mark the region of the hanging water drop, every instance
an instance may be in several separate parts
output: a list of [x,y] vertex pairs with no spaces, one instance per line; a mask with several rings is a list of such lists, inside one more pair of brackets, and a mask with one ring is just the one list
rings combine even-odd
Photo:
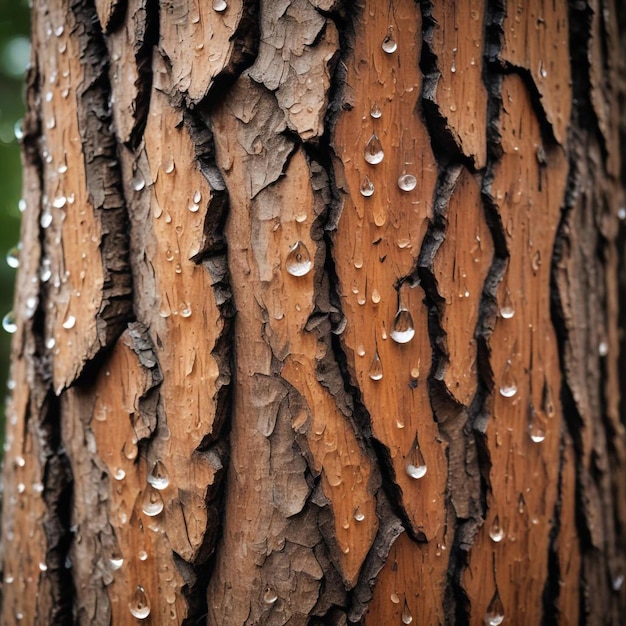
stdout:
[[142,503],[142,510],[145,515],[152,517],[159,515],[163,511],[164,505],[163,499],[160,493],[149,483],[144,492]]
[[13,312],[11,310],[3,317],[2,322],[2,327],[7,333],[12,334],[16,332],[17,328],[17,322]]
[[489,535],[492,540],[497,543],[501,542],[504,537],[504,531],[500,523],[499,516],[496,514],[489,529]]
[[164,464],[159,460],[157,460],[147,478],[147,482],[157,490],[163,490],[167,488],[169,484],[169,478],[167,470]]
[[228,7],[226,0],[213,0],[212,5],[213,10],[217,12],[224,12]]
[[179,312],[180,316],[184,318],[188,318],[190,317],[192,312],[191,305],[187,303],[183,302],[182,302],[179,307]]
[[379,164],[384,158],[384,152],[379,137],[374,132],[365,145],[364,154],[365,161],[373,165]]
[[374,101],[371,106],[370,112],[370,116],[375,119],[379,119],[382,115],[382,112],[377,102],[375,101]]
[[499,391],[502,396],[508,398],[515,396],[517,392],[517,386],[511,370],[512,366],[511,360],[509,359],[506,364],[502,377],[500,386]]
[[383,374],[382,363],[377,350],[376,349],[374,356],[370,365],[369,374],[370,379],[374,381],[378,381],[383,378]]
[[379,291],[375,288],[374,288],[371,295],[371,299],[373,304],[379,304],[381,300],[381,296]]
[[137,585],[128,605],[131,615],[137,619],[142,620],[147,618],[150,614],[150,607],[148,599],[144,589],[141,585]]
[[162,165],[163,169],[166,174],[171,174],[174,170],[175,168],[175,164],[173,156],[169,155],[166,160]]
[[71,329],[75,326],[76,322],[76,317],[73,315],[69,314],[66,318],[62,324],[63,329]]
[[67,198],[65,196],[61,195],[54,198],[52,204],[54,208],[61,208],[65,206],[67,202]]
[[397,49],[397,43],[393,35],[393,28],[394,27],[390,26],[386,36],[383,40],[381,46],[384,52],[388,54],[394,53]]
[[[115,479],[115,480],[119,481],[123,480],[126,476],[126,472],[121,468],[117,468],[114,473],[113,475]],[[106,412],[105,415],[106,417]]]
[[14,127],[14,134],[15,138],[18,142],[22,140],[24,136],[24,134],[22,124],[22,119],[20,119],[15,122]]
[[263,595],[263,601],[267,604],[272,604],[276,602],[278,598],[276,591],[271,587],[267,586]]
[[310,271],[312,264],[309,252],[305,245],[302,241],[297,241],[290,249],[286,259],[285,265],[287,272],[293,276],[300,277],[305,275]]
[[415,334],[414,323],[410,312],[401,304],[392,323],[390,334],[391,337],[396,343],[403,344],[410,342],[413,338]]
[[148,555],[146,551],[144,550],[140,550],[137,555],[140,561],[145,561],[148,559]]
[[195,204],[199,204],[201,202],[202,196],[201,192],[198,190],[197,189],[194,193],[193,197],[193,201]]
[[418,443],[417,434],[412,447],[407,458],[406,471],[409,476],[414,479],[421,479],[427,472],[427,468],[426,463]]
[[365,175],[361,184],[360,188],[360,192],[362,196],[367,197],[371,197],[374,193],[375,188],[373,184],[368,175]]
[[360,507],[357,506],[354,512],[354,517],[355,521],[360,522],[364,521],[365,517],[365,514],[361,511]]
[[504,319],[510,319],[514,316],[515,312],[510,292],[508,288],[506,288],[505,293],[500,309],[500,316]]
[[20,245],[12,247],[7,253],[6,260],[8,266],[13,269],[17,269],[19,266],[19,257]]
[[115,572],[119,569],[124,565],[124,559],[123,557],[116,554],[112,555],[109,561],[109,567]]
[[402,623],[406,625],[411,624],[413,620],[413,617],[407,602],[406,597],[405,599],[402,613],[401,615]]
[[41,215],[40,220],[40,224],[43,229],[47,229],[51,224],[53,220],[52,214],[47,210],[44,210]]
[[144,189],[145,185],[145,180],[140,172],[136,172],[131,181],[132,188],[136,191],[140,191]]
[[488,626],[498,626],[504,621],[504,608],[500,597],[497,588],[488,606],[484,619],[484,623]]
[[535,443],[540,443],[544,441],[546,436],[545,428],[545,424],[540,412],[536,411],[531,401],[529,408],[529,417],[528,428],[530,439]]
[[407,173],[403,173],[398,179],[397,183],[399,188],[403,191],[408,192],[414,190],[417,184],[417,180],[415,176]]

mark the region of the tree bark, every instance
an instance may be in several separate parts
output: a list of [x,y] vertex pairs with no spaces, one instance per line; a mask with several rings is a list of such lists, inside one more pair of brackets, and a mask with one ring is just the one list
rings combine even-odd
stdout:
[[620,220],[625,218],[619,110],[626,98],[626,72],[618,25],[624,10],[611,0],[502,2],[271,0],[33,0],[33,61],[28,77],[23,146],[25,210],[15,311],[12,367],[4,465],[2,622],[6,624],[366,624],[619,624],[626,611],[626,444],[619,381],[620,312],[618,294]]

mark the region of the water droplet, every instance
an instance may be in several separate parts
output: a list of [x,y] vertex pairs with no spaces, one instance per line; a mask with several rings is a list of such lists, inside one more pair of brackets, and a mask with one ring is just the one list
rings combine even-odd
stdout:
[[415,334],[415,331],[412,317],[409,311],[401,305],[396,314],[393,321],[390,333],[391,338],[397,343],[402,344],[408,343],[412,340]]
[[505,292],[500,309],[500,316],[504,319],[509,319],[514,316],[515,312],[510,292],[508,288],[506,288]]
[[193,202],[197,204],[198,204],[201,202],[202,196],[201,192],[198,190],[197,189],[194,193],[193,198]]
[[148,557],[148,555],[146,551],[144,550],[140,550],[138,553],[138,557],[140,561],[146,561]]
[[71,329],[75,326],[76,322],[76,317],[73,315],[69,314],[66,318],[62,324],[63,329]]
[[117,555],[113,555],[109,560],[109,566],[111,570],[115,571],[119,570],[122,566],[124,562],[124,561],[123,557]]
[[300,277],[305,275],[310,271],[312,264],[309,252],[305,245],[302,241],[297,241],[290,249],[285,262],[286,271],[293,276]]
[[67,202],[67,198],[62,195],[60,196],[55,197],[52,203],[53,207],[57,208],[61,208],[65,206]]
[[24,136],[24,134],[22,124],[22,119],[20,119],[15,122],[14,127],[14,135],[16,139],[18,142],[22,140]]
[[390,594],[390,598],[391,602],[395,604],[399,604],[400,600],[398,594],[394,592]]
[[501,542],[505,534],[503,529],[500,524],[499,517],[500,516],[496,515],[493,520],[491,525],[489,529],[489,535],[492,540],[497,543]]
[[374,381],[380,381],[383,377],[383,372],[382,363],[377,350],[376,349],[374,356],[370,365],[369,374],[370,379]]
[[51,264],[50,259],[44,258],[42,262],[42,267],[40,271],[40,277],[41,281],[45,283],[50,279],[51,275]]
[[47,229],[51,224],[53,220],[52,214],[47,210],[44,210],[41,215],[40,220],[40,224],[43,229]]
[[357,506],[354,512],[354,517],[355,521],[360,522],[364,521],[365,517],[365,514],[361,511],[360,507]]
[[137,619],[144,620],[150,615],[150,607],[148,599],[144,589],[141,585],[137,585],[128,605],[131,615]]
[[618,219],[623,220],[625,220],[626,218],[626,207],[621,207],[618,209],[617,216],[618,214]]
[[521,515],[524,511],[525,507],[525,501],[524,497],[522,493],[519,494],[518,503],[518,511]]
[[608,353],[608,346],[607,342],[603,341],[599,343],[598,350],[599,356],[603,357],[607,355]]
[[371,299],[374,304],[379,304],[381,300],[381,296],[379,291],[375,288],[374,288],[371,295]]
[[414,479],[421,479],[427,472],[427,468],[426,463],[418,443],[417,434],[416,436],[413,445],[406,460],[407,462],[406,471],[409,476]]
[[142,503],[142,510],[147,516],[152,517],[158,515],[163,511],[164,505],[163,499],[159,491],[150,484],[148,484],[144,492]]
[[504,608],[500,597],[497,588],[488,606],[484,619],[484,623],[488,626],[498,626],[504,621]]
[[148,483],[158,490],[163,490],[167,488],[169,484],[169,477],[165,465],[159,460],[157,460],[147,478]]
[[379,164],[384,158],[384,152],[379,138],[374,132],[365,145],[364,154],[365,161],[373,165]]
[[411,174],[403,173],[398,179],[397,183],[399,188],[403,191],[408,192],[414,190],[417,184],[417,180],[415,176]]
[[192,312],[191,305],[187,303],[183,302],[179,305],[179,312],[180,316],[184,318],[188,318],[191,316]]
[[18,202],[18,209],[22,214],[26,210],[27,204],[25,199],[23,198],[21,198]]
[[383,40],[381,46],[384,52],[388,54],[394,53],[397,49],[397,43],[393,35],[393,28],[394,27],[390,26],[386,36]]
[[145,185],[145,180],[140,172],[136,172],[131,181],[132,188],[136,191],[140,191],[144,189]]
[[356,351],[357,355],[361,357],[365,356],[366,352],[366,351],[363,345],[361,344],[360,343],[357,347]]
[[212,5],[213,10],[217,12],[223,12],[227,9],[228,5],[226,1],[227,0],[213,0]]
[[413,617],[407,602],[406,598],[405,597],[404,605],[401,617],[402,621],[403,624],[407,625],[412,623],[413,619]]
[[43,572],[47,571],[48,569],[48,567],[46,563],[42,562],[40,562],[38,566],[40,571]]
[[22,468],[25,467],[26,462],[25,461],[24,457],[20,455],[19,455],[15,457],[15,465]]
[[267,586],[263,595],[263,601],[267,604],[272,604],[276,602],[278,598],[278,596],[275,590],[269,586]]
[[545,424],[540,412],[536,411],[531,401],[529,405],[529,418],[528,429],[531,440],[535,443],[540,443],[544,441],[546,436],[545,428]]
[[377,102],[375,101],[374,101],[371,106],[370,113],[371,117],[375,119],[379,119],[382,115],[382,112]]
[[64,26],[62,25],[60,25],[55,28],[54,33],[56,37],[60,37],[63,34],[64,30]]
[[622,588],[624,581],[624,575],[620,573],[613,578],[612,583],[612,587],[613,591],[618,591]]
[[[121,468],[117,468],[114,473],[113,475],[115,479],[115,480],[119,481],[123,480],[126,476],[126,472]],[[104,414],[105,414],[106,417],[106,411]]]
[[510,359],[508,359],[502,377],[500,386],[499,391],[502,396],[508,398],[515,396],[517,392],[517,386],[513,376],[512,369],[512,364]]
[[368,175],[365,175],[361,184],[360,188],[360,192],[362,196],[367,197],[371,197],[373,194],[375,189],[374,185],[370,179]]
[[15,269],[19,267],[19,257],[20,245],[11,248],[8,252],[6,258],[7,265],[11,268]]
[[451,68],[450,69],[451,73],[455,73],[456,71],[456,64],[455,59],[453,59],[451,64]]
[[16,332],[17,328],[17,322],[14,314],[11,310],[3,317],[2,322],[2,327],[7,333],[12,334]]

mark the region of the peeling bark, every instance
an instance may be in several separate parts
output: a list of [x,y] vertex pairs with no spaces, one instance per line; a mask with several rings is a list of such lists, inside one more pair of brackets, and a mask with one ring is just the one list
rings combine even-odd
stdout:
[[524,623],[618,625],[626,611],[626,441],[617,365],[624,318],[616,288],[624,266],[618,254],[624,197],[619,113],[626,96],[619,5],[608,0],[577,2],[467,2],[252,0],[37,0],[33,6],[33,64],[29,73],[23,146],[24,205],[4,467],[2,623],[10,624],[153,624],[288,625]]

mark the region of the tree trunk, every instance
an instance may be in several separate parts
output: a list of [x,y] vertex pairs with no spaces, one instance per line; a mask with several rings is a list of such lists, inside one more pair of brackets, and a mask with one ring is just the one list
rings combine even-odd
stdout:
[[272,0],[33,0],[33,65],[29,73],[23,147],[25,208],[15,316],[4,325],[15,332],[4,470],[3,624],[349,624],[618,624],[626,611],[626,440],[619,412],[618,218],[626,216],[620,177],[620,109],[626,98],[616,4],[609,0],[488,2]]

